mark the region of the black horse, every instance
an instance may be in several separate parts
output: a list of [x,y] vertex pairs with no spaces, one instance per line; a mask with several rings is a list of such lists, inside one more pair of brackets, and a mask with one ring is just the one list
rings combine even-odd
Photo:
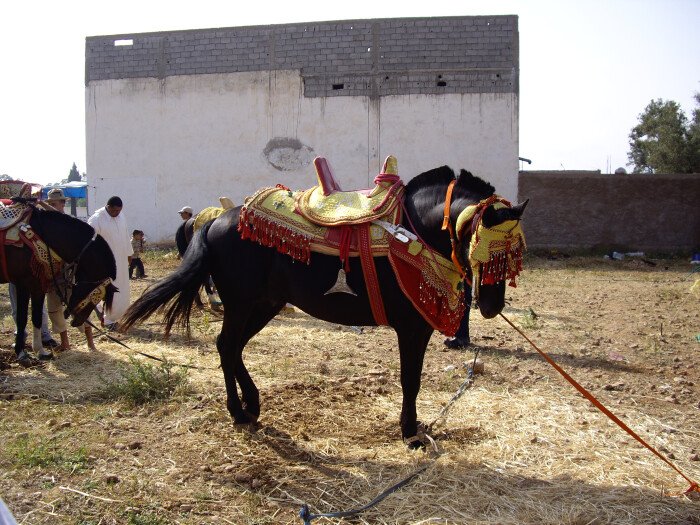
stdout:
[[175,237],[176,247],[180,256],[183,257],[194,233],[194,224],[196,216],[183,221],[177,229]]
[[[369,326],[376,325],[366,290],[361,264],[358,257],[351,258],[347,281],[358,296],[340,293],[323,295],[338,275],[338,257],[313,253],[310,264],[301,264],[274,249],[241,238],[237,230],[240,208],[233,208],[196,233],[179,268],[147,291],[130,307],[120,322],[123,330],[163,309],[167,334],[176,323],[189,330],[189,316],[194,299],[208,274],[212,275],[224,305],[224,321],[217,343],[227,391],[227,407],[236,424],[254,423],[260,414],[259,393],[243,362],[242,353],[247,342],[256,334],[289,302],[314,317],[339,324]],[[424,354],[433,329],[402,292],[387,257],[375,257],[375,264],[388,323],[397,332],[400,358],[400,371],[403,400],[400,422],[402,436],[415,448],[417,430],[416,401],[419,390]],[[449,234],[441,229],[447,186],[456,178],[450,167],[444,166],[419,175],[410,181],[405,188],[403,226],[414,231],[432,248],[447,258],[452,254]],[[467,206],[481,201],[494,193],[493,186],[463,170],[453,189],[450,216],[452,224]],[[502,311],[505,300],[505,281],[487,285],[474,284],[478,289],[478,305],[483,317],[492,318]],[[501,209],[487,208],[483,215],[483,225],[492,226],[510,220],[520,220],[524,205]],[[469,238],[470,233],[457,248],[462,261],[467,261]],[[237,384],[242,391],[239,399]]]
[[[175,242],[180,257],[183,257],[191,241],[194,234],[194,226],[197,216],[195,216],[183,221],[176,231]],[[205,280],[204,285],[205,291],[212,307],[217,307],[221,305],[215,295],[215,290],[210,276]],[[198,294],[195,298],[195,302],[199,307],[204,306]]]
[[[73,316],[71,326],[80,326],[85,322],[98,302],[104,300],[107,309],[111,308],[113,295],[117,289],[112,283],[116,276],[116,266],[113,254],[106,241],[94,231],[92,227],[77,218],[55,211],[47,211],[29,204],[32,208],[26,230],[35,234],[44,242],[39,242],[39,249],[50,263],[56,263],[55,254],[63,261],[62,269],[52,276],[42,274],[33,250],[26,244],[18,245],[2,245],[5,269],[0,274],[0,283],[11,282],[17,286],[17,296],[15,352],[20,363],[29,364],[32,358],[24,351],[29,299],[32,299],[32,322],[35,334],[32,349],[38,353],[42,338],[36,336],[40,330],[44,298],[47,287],[57,287],[59,294],[66,302],[65,317]],[[54,253],[47,251],[44,247],[49,247]]]

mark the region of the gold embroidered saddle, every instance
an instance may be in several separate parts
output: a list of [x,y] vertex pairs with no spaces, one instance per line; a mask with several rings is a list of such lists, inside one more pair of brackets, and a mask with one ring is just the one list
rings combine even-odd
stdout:
[[[342,244],[348,244],[350,256],[360,256],[360,240],[353,227],[379,220],[394,225],[400,222],[401,216],[400,202],[404,187],[398,175],[396,157],[388,156],[381,172],[375,180],[376,187],[367,190],[349,191],[340,191],[325,160],[319,157],[314,162],[319,184],[307,190],[293,191],[281,185],[261,189],[246,200],[241,211],[238,229],[243,239],[249,239],[274,247],[298,260],[308,263],[311,251],[338,256]],[[369,224],[369,235],[372,252],[375,256],[387,254],[391,235],[382,227],[376,224]]]
[[318,180],[318,185],[307,190],[299,192],[295,197],[295,209],[303,217],[315,224],[330,227],[368,223],[378,219],[385,219],[393,224],[396,218],[403,189],[403,184],[397,185],[398,177],[397,159],[390,155],[385,160],[382,171],[375,181],[375,188],[350,191],[342,191],[334,178],[328,162],[320,156],[313,160]]

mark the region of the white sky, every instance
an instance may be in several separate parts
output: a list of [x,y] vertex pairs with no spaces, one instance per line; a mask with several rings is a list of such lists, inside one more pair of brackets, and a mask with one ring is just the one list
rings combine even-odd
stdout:
[[46,183],[65,179],[74,161],[81,172],[85,172],[84,61],[86,36],[186,29],[365,18],[519,14],[520,50],[520,155],[534,161],[527,169],[613,169],[627,164],[628,134],[651,99],[677,100],[689,118],[694,107],[693,94],[700,91],[700,0],[521,0],[389,1],[287,0],[249,1],[177,0],[117,0],[13,1],[5,2],[0,17],[0,173],[27,181]]

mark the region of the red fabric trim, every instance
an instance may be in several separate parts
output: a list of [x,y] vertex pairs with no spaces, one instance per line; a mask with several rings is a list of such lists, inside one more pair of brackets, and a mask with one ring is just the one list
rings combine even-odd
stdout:
[[278,252],[288,255],[295,259],[308,264],[310,260],[310,241],[308,237],[304,236],[285,226],[270,220],[266,217],[244,208],[241,212],[238,228],[241,238],[255,241],[264,246],[276,248]]
[[373,256],[371,251],[370,228],[369,224],[365,224],[357,228],[360,247],[360,257],[370,304],[375,322],[379,325],[389,325],[385,311],[377,274]]
[[[430,273],[428,269],[422,267],[423,261],[421,257],[411,255],[407,250],[408,246],[395,240],[390,243],[389,259],[400,287],[404,294],[423,317],[433,328],[449,336],[454,336],[458,328],[465,311],[464,293],[457,298],[457,308],[451,308],[448,294],[453,294],[450,284],[446,282],[439,286],[425,278],[425,274]],[[438,277],[433,275],[434,280]]]
[[349,262],[350,254],[349,256],[352,237],[352,228],[348,225],[344,225],[339,227],[340,231],[340,236],[339,255],[341,262],[344,266],[344,270],[347,274],[350,270],[350,266]]

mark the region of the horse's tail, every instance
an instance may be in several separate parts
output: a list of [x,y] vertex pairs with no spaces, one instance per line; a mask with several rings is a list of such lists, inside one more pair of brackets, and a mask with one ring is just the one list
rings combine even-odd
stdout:
[[163,311],[165,325],[165,335],[169,334],[172,328],[176,324],[190,333],[189,317],[194,302],[199,296],[199,290],[209,276],[208,251],[206,236],[211,224],[207,224],[198,231],[193,238],[179,267],[171,274],[147,289],[128,309],[120,320],[120,330],[125,331],[133,325],[143,321],[158,311]]

